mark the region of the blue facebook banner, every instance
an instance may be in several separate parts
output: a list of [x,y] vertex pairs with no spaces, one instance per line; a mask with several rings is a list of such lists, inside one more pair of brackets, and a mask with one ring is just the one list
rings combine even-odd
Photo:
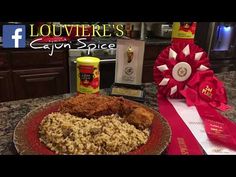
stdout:
[[26,30],[25,25],[3,25],[3,47],[6,48],[25,48],[26,46]]

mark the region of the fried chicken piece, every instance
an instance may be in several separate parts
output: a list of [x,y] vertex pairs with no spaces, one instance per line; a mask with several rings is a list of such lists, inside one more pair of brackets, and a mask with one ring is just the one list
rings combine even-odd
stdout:
[[65,113],[69,113],[76,116],[80,117],[93,118],[97,118],[101,116],[115,114],[119,114],[119,116],[124,117],[130,124],[134,125],[138,128],[140,129],[144,129],[150,126],[154,117],[153,113],[152,113],[145,109],[139,106],[138,105],[126,100],[122,97],[116,97],[106,96],[91,94],[79,94],[79,95],[68,99],[62,102],[60,108],[60,112]]
[[125,101],[126,102],[122,97],[111,97],[92,94],[81,94],[77,96],[64,101],[61,105],[60,110],[60,112],[65,113],[69,113],[76,116],[82,117],[93,118],[97,118],[104,115],[109,115],[118,113],[121,116],[129,112],[131,112],[131,105],[126,105],[127,108],[124,111],[123,106]]
[[126,118],[127,122],[135,126],[140,129],[144,129],[150,127],[154,118],[154,114],[153,113],[149,111],[144,108],[140,107],[135,108],[128,116],[127,114]]
[[120,108],[119,113],[118,111],[119,116],[124,117],[128,115],[135,109],[138,107],[137,105],[131,102],[124,99],[123,99],[121,100],[120,101]]

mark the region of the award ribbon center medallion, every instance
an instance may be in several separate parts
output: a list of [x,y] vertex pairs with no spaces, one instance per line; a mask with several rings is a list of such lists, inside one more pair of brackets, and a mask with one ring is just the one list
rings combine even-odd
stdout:
[[192,68],[191,67],[188,63],[184,62],[181,62],[177,63],[174,67],[172,71],[172,75],[175,80],[178,81],[182,82],[183,81],[187,80],[190,76],[192,72]]

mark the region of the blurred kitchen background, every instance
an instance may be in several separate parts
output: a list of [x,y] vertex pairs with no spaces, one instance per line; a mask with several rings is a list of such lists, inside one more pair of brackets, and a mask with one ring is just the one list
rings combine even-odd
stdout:
[[[39,97],[54,95],[65,93],[76,92],[76,64],[75,59],[80,56],[87,55],[89,49],[77,49],[79,43],[72,37],[70,41],[72,49],[63,48],[55,50],[53,56],[48,56],[49,50],[34,50],[30,48],[29,43],[33,40],[29,36],[30,32],[27,26],[27,47],[22,49],[10,49],[2,48],[2,25],[7,24],[23,24],[28,25],[35,22],[2,22],[0,30],[0,102],[5,101]],[[236,70],[236,22],[198,22],[195,37],[195,42],[207,52],[210,58],[211,67],[216,73],[228,71]],[[145,48],[142,83],[153,82],[153,66],[156,59],[160,52],[166,47],[171,44],[172,22],[109,22],[109,24],[123,24],[125,33],[124,38],[138,39],[145,41]],[[99,49],[93,51],[90,55],[99,57],[101,59],[100,68],[101,79],[100,88],[108,88],[114,83],[115,73],[116,49]],[[103,38],[96,37],[87,39],[86,44],[93,43],[99,44],[108,43],[116,43],[117,38],[114,34],[114,31],[110,31],[113,35],[111,37]],[[71,22],[67,23],[57,22],[47,24],[81,24],[81,22]],[[91,22],[92,24],[101,24],[98,22]]]

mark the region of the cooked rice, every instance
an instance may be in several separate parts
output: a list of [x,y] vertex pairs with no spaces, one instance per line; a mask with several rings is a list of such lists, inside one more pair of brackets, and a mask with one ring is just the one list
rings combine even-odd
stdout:
[[126,153],[136,149],[147,142],[149,134],[149,129],[141,130],[138,129],[126,122],[120,117],[118,115],[102,116],[97,119],[90,119],[77,117],[72,115],[68,113],[60,114],[62,113],[52,113],[45,117],[41,123],[39,132],[40,136],[40,141],[57,154],[109,154],[113,155],[118,154],[126,154]]

